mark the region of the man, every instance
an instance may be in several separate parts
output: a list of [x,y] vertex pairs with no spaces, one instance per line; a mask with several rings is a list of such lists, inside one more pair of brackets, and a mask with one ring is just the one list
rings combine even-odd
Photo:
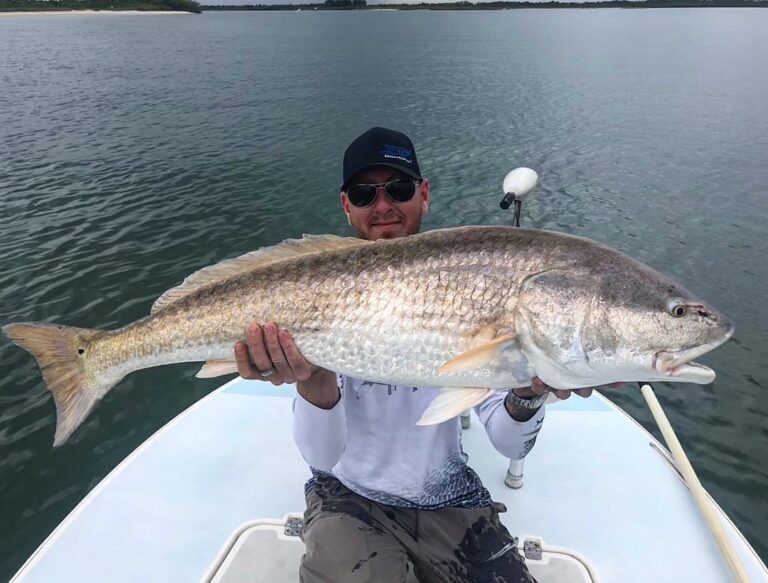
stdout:
[[[434,426],[416,426],[416,422],[439,389],[383,385],[336,374],[313,365],[302,357],[289,333],[268,322],[263,328],[253,323],[248,330],[248,342],[234,346],[239,372],[243,378],[270,380],[274,385],[297,382],[298,395],[294,404],[294,439],[314,474],[306,488],[307,506],[303,536],[307,549],[300,568],[302,583],[401,583],[415,576],[420,583],[455,582],[480,583],[513,583],[533,581],[497,513],[503,505],[494,504],[475,472],[468,467],[461,446],[461,431],[457,418]],[[404,134],[382,128],[373,128],[353,141],[344,154],[341,204],[349,222],[360,238],[373,240],[417,234],[429,206],[429,181],[422,177],[412,142]],[[521,459],[531,449],[544,417],[543,399],[551,389],[535,378],[531,388],[497,393],[475,409],[497,451],[510,458]],[[553,391],[559,398],[567,398],[569,391]],[[590,388],[579,392],[588,397]]]

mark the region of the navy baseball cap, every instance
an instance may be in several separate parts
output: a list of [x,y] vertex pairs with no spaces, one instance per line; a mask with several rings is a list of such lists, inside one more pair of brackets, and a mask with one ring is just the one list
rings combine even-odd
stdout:
[[353,141],[345,151],[343,163],[343,182],[340,190],[346,190],[349,181],[361,171],[373,166],[388,166],[394,168],[415,179],[422,180],[413,142],[403,133],[380,127],[374,127],[364,133]]

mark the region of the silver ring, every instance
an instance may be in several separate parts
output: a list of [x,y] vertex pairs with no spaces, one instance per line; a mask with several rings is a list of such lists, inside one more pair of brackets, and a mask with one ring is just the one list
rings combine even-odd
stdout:
[[271,376],[276,373],[276,369],[274,367],[270,367],[270,368],[264,371],[259,370],[257,369],[258,373],[263,377],[267,377]]

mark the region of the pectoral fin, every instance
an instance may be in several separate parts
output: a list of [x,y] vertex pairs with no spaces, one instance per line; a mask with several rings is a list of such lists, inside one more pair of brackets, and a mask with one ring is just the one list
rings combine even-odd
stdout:
[[197,378],[212,378],[230,374],[234,374],[238,373],[238,368],[235,361],[221,360],[208,360],[201,368],[196,375]]
[[439,370],[440,373],[449,373],[464,372],[478,368],[489,363],[498,356],[503,347],[516,338],[511,334],[507,334],[469,349],[458,356],[442,364]]
[[432,425],[440,423],[459,415],[466,410],[483,402],[492,394],[493,390],[485,388],[461,388],[457,389],[443,389],[440,394],[432,400],[417,423],[417,425]]

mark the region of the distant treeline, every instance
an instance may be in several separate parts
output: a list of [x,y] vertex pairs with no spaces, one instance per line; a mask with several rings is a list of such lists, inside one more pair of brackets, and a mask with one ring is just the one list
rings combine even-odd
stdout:
[[325,0],[324,7],[329,8],[358,8],[366,6],[366,0]]
[[58,11],[81,10],[129,10],[152,11],[180,11],[198,13],[202,11],[199,3],[193,0],[49,0],[45,1],[35,0],[0,0],[0,12],[6,11]]
[[384,8],[402,10],[477,10],[563,8],[691,8],[714,7],[768,7],[768,0],[616,0],[573,2],[564,2],[550,1],[546,2],[506,1],[473,2],[465,1],[440,3],[384,4],[366,4],[365,0],[327,0],[323,3],[305,4],[239,5],[228,5],[222,6],[202,5],[203,10],[304,10],[356,10],[365,9],[372,10]]

